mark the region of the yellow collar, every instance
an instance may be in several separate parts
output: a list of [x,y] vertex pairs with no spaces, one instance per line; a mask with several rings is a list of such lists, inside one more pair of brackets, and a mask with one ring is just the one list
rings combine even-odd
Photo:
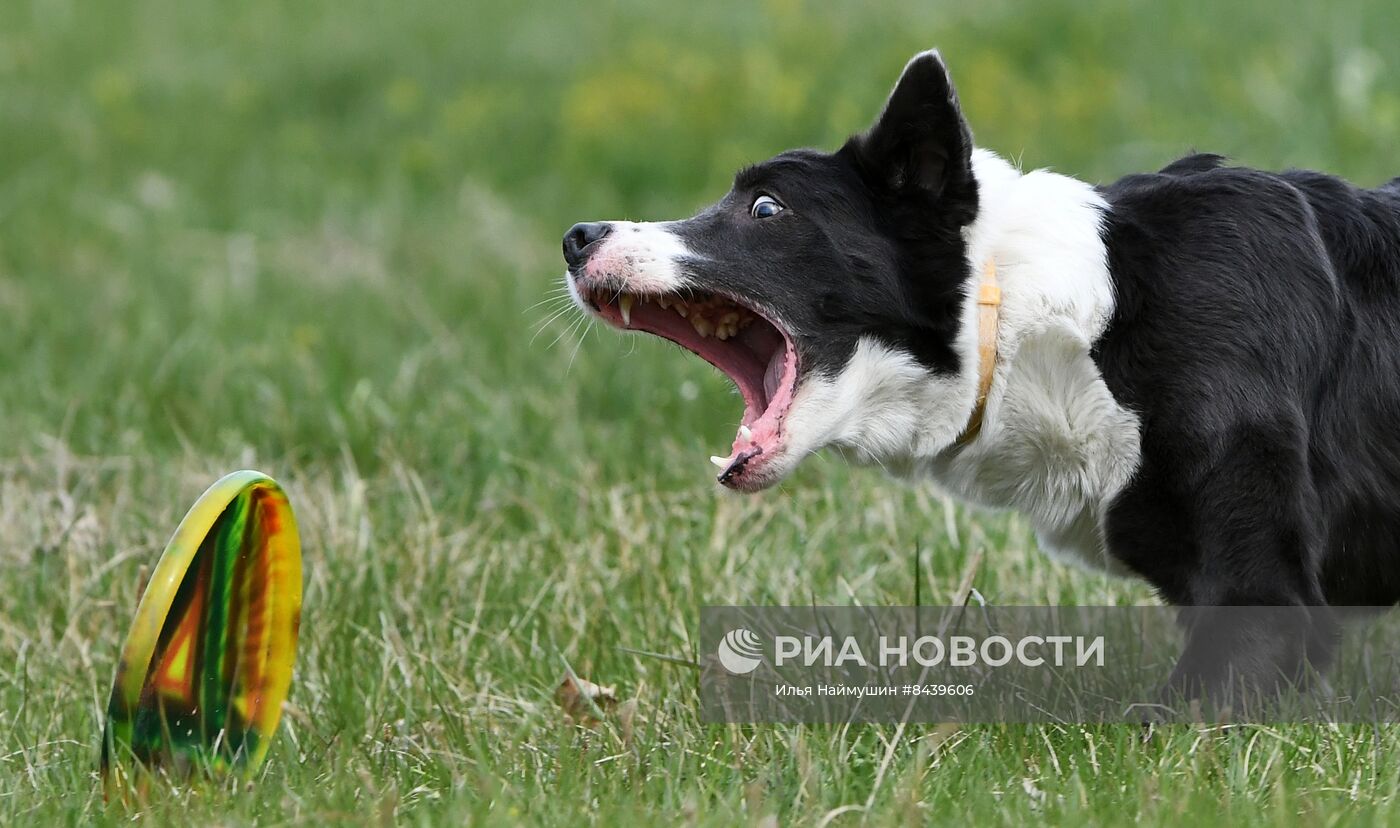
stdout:
[[960,447],[968,443],[977,436],[983,423],[987,396],[990,390],[997,359],[997,342],[999,311],[1001,300],[1001,291],[998,285],[995,261],[990,258],[984,264],[977,298],[978,310],[978,392],[971,417],[955,444]]

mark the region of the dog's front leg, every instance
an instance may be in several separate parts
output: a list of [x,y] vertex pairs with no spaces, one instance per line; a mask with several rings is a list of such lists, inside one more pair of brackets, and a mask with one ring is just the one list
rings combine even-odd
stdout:
[[1288,688],[1304,689],[1312,687],[1312,678],[1328,664],[1337,627],[1327,607],[1230,606],[1182,608],[1180,620],[1186,631],[1186,646],[1163,693],[1168,705],[1178,709],[1183,702],[1204,701],[1218,714],[1228,709],[1235,717],[1250,718],[1261,714]]
[[[1318,577],[1321,553],[1320,521],[1300,428],[1295,424],[1252,424],[1195,443],[1213,448],[1194,457],[1183,451],[1146,463],[1117,523],[1119,543],[1138,543],[1137,564],[1171,602],[1184,606],[1181,617],[1187,644],[1166,688],[1172,699],[1207,699],[1216,707],[1232,707],[1238,714],[1249,699],[1273,699],[1282,688],[1297,684],[1327,665],[1337,625],[1325,603]],[[1137,539],[1122,534],[1129,526],[1137,530]],[[1171,497],[1150,496],[1170,491]]]

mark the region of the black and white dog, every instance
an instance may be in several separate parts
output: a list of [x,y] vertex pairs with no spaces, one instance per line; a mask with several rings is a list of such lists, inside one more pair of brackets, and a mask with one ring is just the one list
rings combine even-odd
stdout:
[[1026,514],[1046,551],[1100,568],[1141,576],[1175,605],[1318,607],[1307,626],[1271,625],[1191,635],[1176,679],[1213,683],[1228,668],[1262,677],[1322,660],[1332,631],[1327,605],[1389,605],[1400,599],[1400,179],[1370,191],[1313,171],[1270,173],[1225,165],[1217,155],[1190,155],[1161,170],[1098,187],[1045,170],[1023,173],[993,153],[975,148],[945,65],[935,51],[910,61],[874,125],[833,153],[797,149],[741,171],[725,198],[686,221],[579,223],[563,238],[569,288],[580,306],[616,327],[656,334],[693,351],[733,378],[746,402],[741,424],[717,479],[731,489],[755,492],[783,478],[806,456],[827,445],[905,476],[931,479],[964,500]]

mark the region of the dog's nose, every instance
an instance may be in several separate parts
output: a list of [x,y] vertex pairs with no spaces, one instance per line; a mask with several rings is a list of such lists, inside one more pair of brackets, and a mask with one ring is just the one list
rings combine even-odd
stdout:
[[569,267],[578,267],[587,260],[589,253],[588,249],[591,245],[607,236],[612,231],[612,226],[605,222],[589,222],[575,224],[565,235],[563,239],[563,255]]

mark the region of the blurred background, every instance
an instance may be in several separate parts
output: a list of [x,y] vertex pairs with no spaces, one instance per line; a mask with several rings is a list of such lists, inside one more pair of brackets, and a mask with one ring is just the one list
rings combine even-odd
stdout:
[[[574,220],[678,218],[723,195],[736,168],[794,146],[833,148],[872,119],[908,57],[936,45],[948,60],[978,142],[1029,168],[1045,166],[1096,182],[1160,166],[1194,147],[1262,168],[1317,167],[1371,186],[1400,173],[1400,14],[1392,0],[1185,2],[1086,0],[828,3],[487,2],[7,0],[0,9],[0,816],[87,817],[96,806],[87,775],[116,648],[136,601],[139,578],[195,495],[228,469],[257,466],[286,483],[302,522],[308,565],[307,612],[289,736],[250,815],[326,810],[371,782],[401,805],[500,802],[537,817],[611,791],[680,813],[697,800],[722,817],[742,812],[753,773],[734,754],[770,756],[775,780],[822,768],[814,794],[781,812],[814,815],[870,792],[878,733],[853,736],[872,751],[816,740],[802,769],[788,762],[800,737],[777,730],[772,748],[711,740],[693,718],[690,674],[618,647],[689,657],[697,606],[725,602],[909,603],[946,601],[965,578],[997,603],[1151,602],[1145,588],[1047,563],[1016,518],[972,515],[927,492],[817,459],[776,492],[746,500],[715,492],[706,456],[729,444],[741,406],[723,376],[665,344],[588,331],[552,300],[563,271],[558,239]],[[551,760],[572,737],[555,729],[550,700],[560,660],[642,699],[652,773],[621,762],[559,769]],[[1060,766],[1031,735],[967,773],[1012,780]],[[1246,775],[1191,793],[1210,814],[1222,796],[1272,797]],[[933,792],[967,809],[1007,807],[952,783]],[[1124,781],[1122,801],[1150,801]]]
[[[1046,166],[1096,182],[1161,165],[1194,146],[1261,167],[1316,166],[1370,184],[1399,173],[1400,83],[1394,47],[1398,24],[1392,3],[1022,3],[706,4],[664,12],[649,2],[556,3],[338,2],[80,2],[16,0],[0,11],[0,444],[15,452],[50,433],[85,453],[250,449],[309,460],[350,449],[359,462],[373,462],[387,438],[413,454],[431,427],[455,434],[456,460],[545,440],[578,452],[579,431],[620,416],[647,418],[657,440],[724,439],[709,409],[676,399],[677,378],[695,379],[709,397],[723,386],[690,360],[649,360],[666,346],[637,342],[638,359],[619,360],[619,338],[593,336],[563,381],[573,344],[552,328],[531,343],[537,303],[561,273],[557,239],[575,219],[674,218],[722,195],[735,168],[793,146],[834,147],[870,121],[907,57],[934,44],[946,53],[978,141],[1029,168]],[[611,378],[614,365],[645,378],[643,399]]]

